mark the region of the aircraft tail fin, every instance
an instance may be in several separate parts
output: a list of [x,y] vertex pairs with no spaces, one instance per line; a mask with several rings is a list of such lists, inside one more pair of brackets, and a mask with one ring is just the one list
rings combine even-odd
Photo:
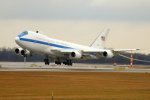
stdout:
[[97,37],[92,43],[90,46],[94,48],[102,49],[105,48],[105,43],[107,38],[108,32],[109,34],[110,29],[104,29]]

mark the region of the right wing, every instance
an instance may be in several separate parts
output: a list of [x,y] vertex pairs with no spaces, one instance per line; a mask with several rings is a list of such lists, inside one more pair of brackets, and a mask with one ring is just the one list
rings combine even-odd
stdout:
[[81,50],[67,49],[58,49],[60,50],[56,49],[57,50],[53,49],[55,50],[50,50],[56,54],[68,57],[70,57],[71,54],[74,58],[76,54],[77,58],[81,58],[80,57],[83,59],[97,59],[102,57],[111,58],[118,54],[119,54],[119,52],[134,51],[141,50],[139,49],[101,49],[87,50]]

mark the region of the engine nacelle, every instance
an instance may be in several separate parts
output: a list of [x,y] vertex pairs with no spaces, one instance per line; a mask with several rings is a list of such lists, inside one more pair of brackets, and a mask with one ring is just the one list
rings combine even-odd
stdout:
[[103,56],[107,58],[111,58],[114,57],[113,51],[109,50],[103,52]]
[[25,56],[30,55],[30,51],[22,49],[23,48],[16,48],[15,51],[16,54],[21,54],[19,55]]
[[78,51],[73,51],[75,52],[71,52],[70,57],[72,59],[81,59],[82,57],[82,53]]
[[27,50],[21,50],[21,55],[25,56],[30,55],[30,52]]
[[24,49],[20,48],[16,48],[15,51],[16,54],[21,54],[21,51]]

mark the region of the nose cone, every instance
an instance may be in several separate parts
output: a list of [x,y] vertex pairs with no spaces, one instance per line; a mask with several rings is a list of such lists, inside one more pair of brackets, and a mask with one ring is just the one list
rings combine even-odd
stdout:
[[15,40],[15,41],[18,45],[19,41],[19,37],[16,37]]

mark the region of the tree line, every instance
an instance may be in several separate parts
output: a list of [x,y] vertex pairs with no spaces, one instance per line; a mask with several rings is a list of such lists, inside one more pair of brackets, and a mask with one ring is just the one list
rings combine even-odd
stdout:
[[[130,63],[130,59],[125,58],[118,55],[115,56],[115,57],[108,59],[107,59],[103,57],[98,59],[82,60],[75,60],[72,62],[81,63],[89,63],[104,64],[111,64],[115,62],[115,63],[122,64],[128,64]],[[14,52],[14,48],[0,48],[0,61],[16,62],[23,62],[24,60],[23,56],[18,55]],[[44,56],[42,55],[37,54],[33,54],[33,56],[31,56],[27,57],[27,61],[30,62],[43,62]],[[150,61],[150,54],[146,54],[134,53],[133,56],[133,58],[147,61]],[[150,63],[137,61],[134,61],[134,64],[139,64],[150,65]],[[130,53],[121,53],[121,54],[126,56],[129,57],[130,57]],[[50,58],[50,61],[52,62],[55,60],[52,58]]]

